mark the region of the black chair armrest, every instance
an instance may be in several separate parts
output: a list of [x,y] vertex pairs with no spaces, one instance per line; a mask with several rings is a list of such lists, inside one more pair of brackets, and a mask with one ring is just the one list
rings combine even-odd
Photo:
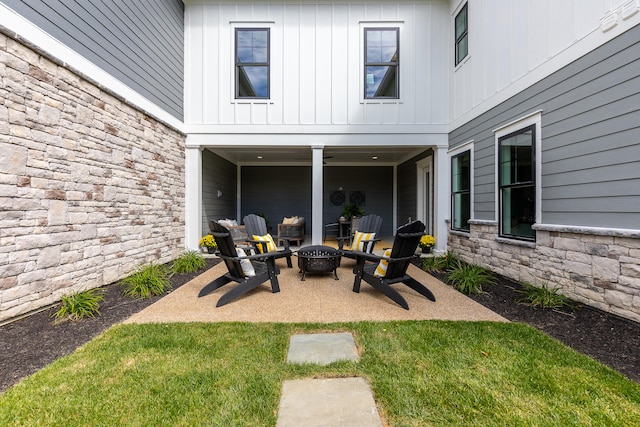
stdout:
[[378,262],[383,259],[389,259],[382,256],[377,255],[364,252],[360,251],[347,251],[351,254],[357,258],[363,258],[367,261],[371,261]]
[[252,260],[262,261],[266,258],[275,257],[276,253],[272,251],[272,253],[259,254],[233,257],[221,254],[217,255],[224,260],[225,259],[236,261],[245,260],[243,259]]

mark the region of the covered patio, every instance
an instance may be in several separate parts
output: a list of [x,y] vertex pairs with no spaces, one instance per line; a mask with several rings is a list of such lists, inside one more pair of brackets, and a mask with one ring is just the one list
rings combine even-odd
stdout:
[[[208,222],[213,219],[235,218],[240,224],[244,216],[253,213],[265,216],[273,234],[277,234],[277,224],[282,222],[284,217],[299,216],[305,219],[306,244],[322,244],[326,224],[336,222],[345,206],[354,203],[359,204],[366,214],[378,214],[384,219],[380,235],[391,238],[398,226],[418,218],[427,225],[427,232],[436,237],[436,250],[444,251],[446,246],[448,210],[448,179],[449,167],[445,148],[438,144],[424,144],[430,139],[422,135],[420,139],[403,137],[405,145],[380,145],[380,140],[389,141],[394,136],[384,135],[350,136],[346,139],[353,144],[360,141],[359,145],[336,145],[339,141],[326,135],[319,137],[326,144],[292,145],[248,145],[237,142],[238,138],[231,138],[236,143],[214,145],[203,135],[187,137],[186,164],[186,247],[195,250],[199,238],[208,232]],[[265,135],[258,135],[257,140],[263,139]]]

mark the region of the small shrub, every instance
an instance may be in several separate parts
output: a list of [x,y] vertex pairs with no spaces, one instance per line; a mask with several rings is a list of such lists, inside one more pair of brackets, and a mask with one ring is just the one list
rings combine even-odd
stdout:
[[550,289],[548,283],[543,283],[541,287],[538,287],[528,283],[521,283],[524,289],[517,292],[524,293],[523,297],[515,301],[518,303],[523,303],[532,307],[547,308],[559,308],[570,305],[569,301],[567,297],[559,293],[559,288],[555,287]]
[[200,270],[204,269],[207,265],[206,261],[200,253],[196,251],[186,251],[175,260],[172,264],[171,269],[172,273],[191,273]]
[[455,255],[450,252],[448,252],[440,256],[429,257],[423,258],[422,265],[422,269],[430,273],[435,272],[441,273],[452,269],[456,267],[458,261]]
[[468,295],[473,294],[477,294],[482,292],[482,284],[491,284],[495,283],[495,277],[486,269],[479,266],[457,261],[456,266],[447,273],[447,280],[454,288],[463,293]]
[[76,292],[61,297],[61,306],[53,315],[57,321],[62,321],[67,319],[72,320],[78,320],[87,317],[95,317],[96,314],[100,314],[99,309],[100,303],[104,298],[104,294],[102,290],[93,289],[81,292]]
[[156,295],[161,295],[170,288],[170,283],[166,267],[151,263],[146,266],[141,268],[136,272],[130,276],[124,278],[121,282],[125,288],[124,295],[129,297],[146,299]]

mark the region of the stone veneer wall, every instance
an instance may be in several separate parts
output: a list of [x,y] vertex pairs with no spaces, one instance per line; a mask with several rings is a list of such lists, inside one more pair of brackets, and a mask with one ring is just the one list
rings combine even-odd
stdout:
[[482,266],[518,281],[539,285],[546,283],[553,287],[559,287],[563,294],[575,300],[624,317],[640,322],[640,236],[620,230],[608,230],[578,229],[574,227],[550,226],[535,226],[537,236],[535,244],[514,244],[498,237],[498,224],[492,221],[471,221],[470,234],[451,232],[448,240],[449,250],[467,262]]
[[105,285],[127,276],[139,266],[149,262],[165,263],[176,257],[184,247],[184,135],[128,104],[44,54],[5,34],[0,34],[0,322],[12,318],[58,301],[63,294]]

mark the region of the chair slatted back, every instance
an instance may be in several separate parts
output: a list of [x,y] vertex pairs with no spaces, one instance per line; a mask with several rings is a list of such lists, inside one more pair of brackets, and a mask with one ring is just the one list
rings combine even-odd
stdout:
[[253,240],[253,235],[265,236],[268,232],[265,219],[258,215],[250,214],[245,216],[243,220],[248,236],[249,240]]
[[365,233],[376,233],[376,237],[379,233],[382,225],[382,217],[375,214],[370,214],[360,218],[360,222],[358,226],[357,231]]
[[[214,236],[216,243],[221,254],[230,257],[238,257],[233,239],[229,230],[215,221],[210,221],[209,225],[211,234]],[[236,277],[245,277],[239,261],[224,258],[224,261],[231,276]]]
[[[413,221],[398,228],[391,251],[391,258],[397,258],[410,257],[415,254],[420,238],[424,235],[425,225],[420,221]],[[410,259],[405,261],[389,263],[385,279],[392,279],[404,276],[410,263]]]

